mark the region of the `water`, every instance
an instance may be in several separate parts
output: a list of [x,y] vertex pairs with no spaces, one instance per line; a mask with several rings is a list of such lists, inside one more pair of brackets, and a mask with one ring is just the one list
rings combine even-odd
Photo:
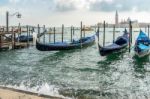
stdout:
[[[5,86],[26,90],[34,92],[42,93],[54,96],[58,96],[66,98],[77,99],[99,99],[103,98],[106,99],[110,99],[110,98],[114,99],[118,98],[119,99],[123,98],[136,99],[134,98],[145,99],[150,98],[149,93],[150,95],[150,61],[148,56],[142,59],[138,59],[138,58],[134,56],[133,48],[130,54],[128,50],[121,52],[117,54],[112,54],[106,57],[101,57],[98,52],[97,44],[94,45],[86,48],[74,50],[66,51],[44,52],[37,51],[34,46],[29,48],[18,50],[3,52],[0,53],[0,85]],[[106,34],[106,45],[112,42],[112,33],[108,32]],[[138,32],[134,32],[133,37],[133,42],[137,38]],[[100,33],[100,42],[102,45],[102,37],[104,36]],[[116,36],[123,34],[118,32]],[[124,29],[118,29],[122,31]],[[90,33],[85,35],[91,35]],[[69,37],[67,34],[66,38]]]

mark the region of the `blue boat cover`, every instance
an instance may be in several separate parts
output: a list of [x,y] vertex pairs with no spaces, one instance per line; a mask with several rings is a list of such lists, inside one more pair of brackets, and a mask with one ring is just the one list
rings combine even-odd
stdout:
[[141,50],[145,50],[150,49],[150,46],[146,46],[146,45],[140,43],[138,46]]
[[144,43],[145,42],[150,43],[150,41],[147,35],[142,31],[140,31],[140,33],[136,41],[137,45],[139,43]]

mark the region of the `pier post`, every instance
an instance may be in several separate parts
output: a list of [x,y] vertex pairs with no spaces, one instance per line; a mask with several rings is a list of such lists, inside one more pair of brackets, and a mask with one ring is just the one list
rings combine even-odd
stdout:
[[131,45],[132,43],[132,22],[131,25],[130,29],[131,27]]
[[55,33],[56,31],[54,26],[54,28],[54,45],[55,43]]
[[73,40],[72,39],[73,27],[71,25],[71,43]]
[[84,39],[85,37],[85,24],[84,26]]
[[51,41],[51,35],[52,31],[50,27],[49,32],[49,44]]
[[26,29],[27,27],[27,47],[29,47],[29,26],[27,24]]
[[16,47],[16,33],[17,32],[13,31],[14,33],[14,39],[13,37],[14,41],[14,50]]
[[38,40],[40,43],[40,27],[38,23]]
[[104,29],[103,32],[104,32],[103,37],[103,48],[105,45],[105,20],[103,24]]
[[115,24],[113,27],[113,44],[115,41]]
[[3,32],[1,31],[2,27],[1,29],[0,27],[0,51],[2,47],[2,36]]
[[45,25],[43,25],[43,30],[44,32],[43,41],[45,45],[45,31],[46,33]]
[[148,39],[149,37],[149,31],[150,33],[149,28],[149,24],[148,27]]
[[98,31],[97,29],[98,35],[97,34],[98,37],[98,45],[99,43],[99,37],[100,27],[98,23]]
[[64,36],[63,38],[64,34],[64,25],[62,23],[62,44],[63,42]]
[[81,28],[80,33],[81,31],[80,35],[80,39],[81,49],[82,47],[82,20],[81,23]]
[[6,15],[6,32],[9,33],[9,12],[7,10]]
[[17,42],[19,42],[20,30],[20,23],[18,24],[17,35],[18,37]]
[[131,50],[131,41],[132,35],[131,37],[132,31],[131,20],[129,23],[129,54]]
[[14,27],[12,27],[12,38],[11,36],[12,42],[12,49],[14,49]]
[[75,27],[72,27],[73,31],[73,36],[75,33]]

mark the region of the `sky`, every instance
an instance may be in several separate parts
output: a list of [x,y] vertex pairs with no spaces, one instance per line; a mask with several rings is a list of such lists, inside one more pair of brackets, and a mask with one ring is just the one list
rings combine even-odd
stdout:
[[24,25],[37,25],[37,24],[49,26],[60,26],[63,24],[67,26],[76,25],[74,26],[79,26],[81,21],[83,21],[83,24],[89,25],[93,25],[99,22],[103,22],[104,20],[108,23],[114,23],[115,21],[115,14],[116,10],[118,11],[119,15],[119,21],[126,19],[129,17],[134,20],[136,20],[136,19],[140,22],[150,22],[150,8],[149,3],[150,5],[150,0],[139,0],[0,0],[0,20],[2,25],[5,25],[5,21],[6,11],[9,11],[10,15],[16,12],[18,12],[22,14],[22,15],[21,19],[18,19],[14,16],[10,16],[9,21],[10,25],[17,25],[19,22]]

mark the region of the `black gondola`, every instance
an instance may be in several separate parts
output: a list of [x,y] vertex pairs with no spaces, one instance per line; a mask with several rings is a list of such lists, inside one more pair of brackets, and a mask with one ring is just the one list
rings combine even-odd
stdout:
[[33,41],[33,36],[32,35],[28,36],[24,35],[22,35],[18,37],[17,36],[16,41],[22,42]]
[[70,43],[66,42],[60,42],[50,43],[44,44],[37,41],[36,42],[36,48],[41,51],[51,51],[66,50],[77,49],[91,45],[95,43],[95,35],[89,37],[85,37],[79,40],[74,40]]
[[114,43],[110,45],[104,47],[100,46],[100,45],[98,42],[99,52],[101,56],[105,56],[112,53],[117,52],[127,47],[128,46],[129,38],[127,30],[125,28],[124,34],[123,35],[118,37]]

